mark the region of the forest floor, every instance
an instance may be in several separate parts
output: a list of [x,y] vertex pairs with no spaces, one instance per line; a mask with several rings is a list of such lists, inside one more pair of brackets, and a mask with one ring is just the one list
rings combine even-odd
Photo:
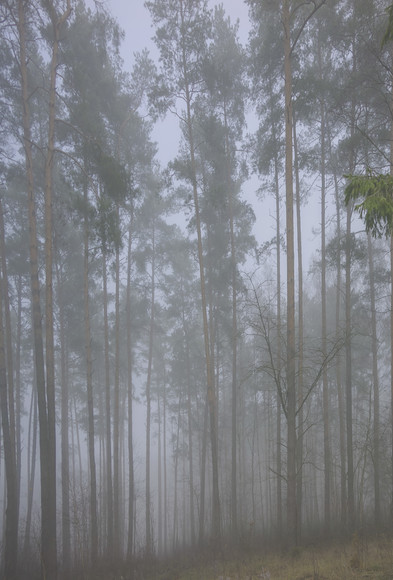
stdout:
[[250,550],[223,555],[219,558],[202,557],[191,562],[184,558],[157,565],[154,570],[144,569],[141,575],[137,574],[136,578],[146,580],[349,580],[353,579],[384,580],[393,580],[393,537],[387,535],[366,539],[356,535],[349,541],[310,544],[290,551],[267,551],[263,554]]

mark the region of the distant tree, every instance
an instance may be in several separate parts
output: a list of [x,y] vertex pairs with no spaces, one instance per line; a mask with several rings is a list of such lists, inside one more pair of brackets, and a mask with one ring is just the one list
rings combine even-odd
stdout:
[[201,293],[207,388],[207,397],[209,408],[212,463],[212,487],[213,491],[212,510],[212,535],[215,540],[219,540],[221,535],[221,524],[219,486],[217,418],[217,404],[214,383],[214,371],[212,363],[211,342],[208,319],[203,244],[198,185],[198,177],[196,161],[196,145],[194,131],[193,109],[195,97],[202,89],[203,72],[202,68],[207,42],[210,37],[211,22],[206,0],[182,0],[176,5],[166,0],[165,2],[156,0],[145,2],[157,27],[155,40],[160,51],[166,85],[163,89],[168,105],[177,108],[176,98],[181,97],[185,109],[177,113],[184,133],[189,161],[187,180],[191,184],[197,240]]

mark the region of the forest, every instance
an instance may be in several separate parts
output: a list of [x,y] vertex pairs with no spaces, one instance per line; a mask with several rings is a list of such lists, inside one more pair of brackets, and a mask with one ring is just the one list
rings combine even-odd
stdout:
[[[102,0],[0,0],[0,20],[0,578],[54,580],[112,578],[121,565],[133,579],[133,563],[224,546],[279,545],[294,549],[308,538],[349,537],[360,530],[391,533],[393,506],[393,235],[393,8],[387,0],[244,0],[249,14],[247,43],[239,39],[239,23],[229,18],[224,5],[202,0],[145,0],[155,48],[123,56],[125,33]],[[156,138],[157,127],[170,121],[177,151],[163,164],[166,140]]]

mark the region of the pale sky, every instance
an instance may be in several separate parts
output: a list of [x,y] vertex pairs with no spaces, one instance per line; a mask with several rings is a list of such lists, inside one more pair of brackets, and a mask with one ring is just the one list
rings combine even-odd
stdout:
[[[106,0],[109,11],[115,16],[126,33],[125,45],[123,55],[126,57],[128,49],[131,53],[142,50],[146,46],[152,48],[151,38],[155,32],[151,26],[149,13],[144,6],[144,0]],[[248,9],[243,0],[223,0],[222,3],[226,12],[234,22],[238,19],[240,23],[239,34],[242,43],[247,42],[248,32]],[[210,0],[211,6],[220,3]]]
[[[158,60],[158,52],[152,40],[155,31],[151,25],[149,12],[144,6],[144,0],[104,0],[109,12],[115,17],[125,32],[125,40],[121,51],[126,70],[131,71],[133,64],[133,54],[142,50],[148,48],[154,60]],[[245,183],[243,188],[244,196],[251,204],[257,217],[257,221],[254,228],[254,234],[259,242],[265,241],[272,238],[275,232],[274,209],[274,200],[265,199],[262,203],[256,196],[256,191],[260,184],[257,177],[253,176],[249,182]],[[179,142],[179,130],[177,122],[172,115],[167,115],[165,121],[157,123],[153,131],[153,139],[157,141],[159,146],[158,156],[163,167],[177,155]],[[302,210],[303,218],[303,243],[304,261],[307,265],[318,244],[318,236],[313,230],[313,226],[318,229],[320,208],[317,198],[311,197]],[[221,3],[233,22],[239,19],[239,38],[243,45],[247,44],[249,28],[248,8],[243,0],[209,0],[211,7]],[[252,132],[256,129],[249,126],[248,131]]]

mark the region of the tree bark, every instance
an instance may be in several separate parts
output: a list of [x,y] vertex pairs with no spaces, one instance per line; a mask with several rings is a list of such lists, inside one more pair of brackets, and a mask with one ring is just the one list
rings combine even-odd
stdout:
[[145,502],[146,548],[146,554],[149,555],[152,551],[152,541],[151,528],[152,524],[151,511],[150,467],[151,443],[151,390],[152,372],[153,352],[154,336],[155,314],[155,227],[153,222],[152,241],[151,274],[151,291],[150,314],[149,339],[148,360],[148,364],[146,386],[146,403],[147,407],[146,416],[146,474],[145,489],[146,493]]
[[90,474],[90,521],[91,547],[90,552],[91,562],[93,566],[97,563],[98,551],[97,503],[96,463],[95,462],[95,439],[93,386],[92,377],[93,371],[91,345],[90,310],[89,303],[89,234],[88,211],[88,188],[86,182],[84,185],[84,202],[85,206],[84,227],[84,273],[83,277],[84,287],[84,313],[85,335],[86,371],[87,402],[88,422],[88,447]]
[[107,262],[106,247],[103,247],[103,304],[104,326],[104,348],[105,370],[105,415],[106,421],[105,425],[106,429],[106,478],[107,526],[107,552],[110,559],[113,554],[113,496],[112,473],[112,452],[111,429],[111,398],[110,375],[109,352],[109,336],[108,313],[107,271]]
[[130,560],[133,554],[134,534],[134,463],[133,440],[133,382],[132,378],[133,364],[132,325],[131,320],[131,293],[132,247],[132,230],[133,216],[131,212],[128,236],[127,272],[126,307],[127,329],[127,397],[128,419],[128,491],[129,498],[128,519],[128,529],[127,558]]
[[293,144],[292,135],[293,127],[292,104],[292,84],[290,14],[290,0],[283,0],[282,11],[282,18],[284,29],[284,63],[285,85],[285,173],[286,195],[286,233],[287,255],[287,350],[286,369],[287,391],[287,517],[288,537],[291,544],[297,545],[297,508],[296,485],[296,354],[295,331],[295,291],[294,268],[294,257],[293,178],[292,170],[293,166]]
[[[13,434],[11,430],[10,417],[13,413],[10,412],[10,403],[8,395],[5,343],[3,313],[3,309],[5,302],[4,295],[8,292],[8,288],[6,287],[4,277],[0,281],[0,396],[1,418],[3,437],[5,469],[5,474],[7,489],[6,499],[5,530],[4,563],[4,576],[5,580],[17,580],[18,531],[18,491],[15,446],[15,433]],[[5,252],[3,236],[1,236],[0,243],[1,244],[0,253],[2,261],[2,272],[4,272],[4,266]],[[3,212],[1,202],[0,204],[0,219],[1,223],[3,219]]]
[[[201,296],[203,325],[207,386],[207,397],[209,410],[210,426],[210,434],[212,461],[212,491],[213,495],[212,504],[212,533],[213,541],[219,542],[221,535],[220,519],[221,521],[218,474],[218,447],[217,424],[217,405],[214,381],[214,371],[212,367],[207,309],[206,289],[202,240],[202,232],[199,207],[195,154],[194,137],[192,125],[191,106],[191,98],[188,74],[188,66],[184,44],[186,39],[182,38],[183,51],[182,54],[182,62],[185,85],[186,115],[186,122],[191,165],[191,175],[198,248],[198,256]],[[185,27],[184,0],[180,0],[180,14],[182,31]]]

